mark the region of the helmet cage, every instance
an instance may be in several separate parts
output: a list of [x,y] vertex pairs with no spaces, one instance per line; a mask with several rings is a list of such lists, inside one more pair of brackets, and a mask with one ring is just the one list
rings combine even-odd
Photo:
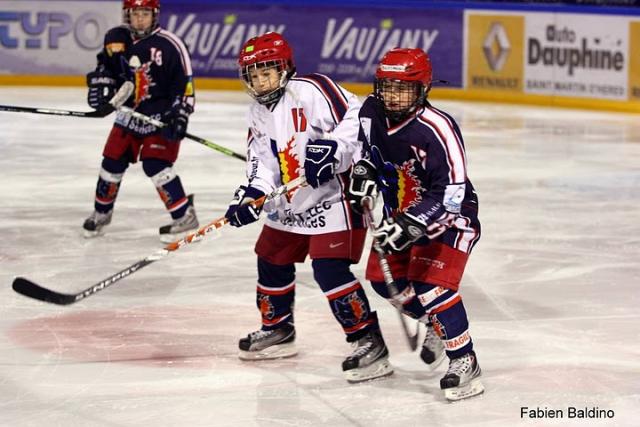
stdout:
[[[294,71],[290,69],[287,59],[276,59],[274,60],[262,61],[240,67],[240,76],[246,88],[247,93],[255,99],[259,103],[265,105],[273,103],[279,99],[283,94],[286,86]],[[274,68],[279,76],[277,82],[273,82],[265,91],[259,91],[254,85],[254,80],[261,77],[256,77],[252,78],[252,71],[255,77],[258,72]]]
[[406,81],[397,79],[381,78],[377,78],[374,82],[374,94],[383,104],[385,115],[393,121],[398,122],[403,120],[420,108],[426,104],[426,97],[428,90],[421,81]]

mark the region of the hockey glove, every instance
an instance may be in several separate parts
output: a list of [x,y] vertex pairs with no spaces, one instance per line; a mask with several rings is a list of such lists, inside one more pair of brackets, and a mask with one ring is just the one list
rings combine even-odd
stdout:
[[335,164],[336,160],[334,156],[337,150],[337,142],[332,140],[319,140],[313,141],[309,140],[306,147],[306,152],[304,165],[306,180],[311,187],[316,188],[334,178],[335,174]]
[[347,192],[347,196],[352,208],[356,213],[363,214],[365,209],[373,210],[374,208],[378,193],[377,178],[377,173],[373,164],[368,159],[361,159],[354,167],[351,174],[351,181]]
[[99,66],[96,70],[87,74],[86,79],[88,87],[88,95],[87,100],[90,107],[100,111],[110,107],[112,112],[114,108],[108,103],[115,94],[116,90],[116,80],[104,66]]
[[425,235],[426,231],[426,226],[413,217],[403,213],[393,218],[385,218],[380,225],[375,231],[373,235],[378,241],[383,250],[388,253],[401,252],[408,248],[410,244],[416,241]]
[[163,135],[168,139],[172,141],[177,141],[181,140],[186,136],[189,117],[192,112],[193,114],[193,107],[185,101],[179,98],[174,101],[174,102],[170,110],[163,115],[163,120],[166,125],[163,130]]
[[232,226],[239,227],[258,221],[261,210],[253,206],[252,202],[265,195],[263,192],[252,187],[241,186],[234,192],[234,197],[227,210],[225,216]]

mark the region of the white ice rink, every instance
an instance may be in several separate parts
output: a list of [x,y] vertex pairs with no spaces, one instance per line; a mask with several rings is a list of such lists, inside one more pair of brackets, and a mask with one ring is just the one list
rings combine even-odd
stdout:
[[[453,404],[446,403],[437,385],[446,367],[430,374],[416,353],[409,353],[394,310],[365,284],[371,303],[378,311],[396,372],[392,377],[355,386],[345,382],[339,364],[350,351],[307,264],[299,266],[296,308],[299,355],[293,359],[248,363],[236,358],[237,340],[260,325],[255,303],[255,260],[252,247],[261,226],[223,229],[220,237],[182,249],[80,303],[65,307],[42,303],[17,294],[10,288],[14,276],[24,276],[47,287],[70,293],[86,288],[159,249],[157,228],[170,220],[154,188],[138,164],[128,168],[112,223],[104,237],[88,241],[81,236],[81,224],[93,208],[93,196],[103,145],[112,119],[86,119],[0,112],[0,416],[1,426],[502,426],[639,426],[640,420],[640,119],[638,115],[499,105],[435,101],[459,121],[465,138],[471,178],[478,190],[483,235],[469,262],[461,290],[469,316],[486,392],[483,396]],[[202,224],[222,215],[236,186],[244,181],[243,163],[186,139],[176,167],[188,192],[196,193],[196,208]],[[242,153],[246,132],[243,119],[249,96],[241,93],[202,92],[189,131]],[[0,88],[0,104],[87,110],[84,89]],[[567,407],[614,410],[613,419],[569,419]],[[564,410],[564,419],[520,419],[521,407]],[[354,271],[362,278],[363,262]]]

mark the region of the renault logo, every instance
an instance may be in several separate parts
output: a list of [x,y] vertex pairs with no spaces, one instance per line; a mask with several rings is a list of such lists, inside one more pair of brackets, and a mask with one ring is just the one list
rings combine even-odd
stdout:
[[505,30],[501,23],[493,22],[483,44],[483,49],[485,57],[492,71],[497,72],[501,70],[505,63],[511,49],[510,43]]

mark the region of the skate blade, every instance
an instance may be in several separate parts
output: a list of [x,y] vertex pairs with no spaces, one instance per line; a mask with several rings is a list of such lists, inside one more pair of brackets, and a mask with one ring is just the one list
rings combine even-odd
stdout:
[[83,234],[84,238],[88,239],[98,237],[104,235],[104,230],[102,229],[94,231],[83,229]]
[[427,369],[431,372],[435,371],[442,363],[447,358],[443,348],[443,350],[438,355],[435,360],[431,362],[427,362],[422,355],[421,353],[420,358],[427,366]]
[[484,387],[481,382],[479,378],[475,378],[465,385],[448,389],[444,389],[445,398],[450,401],[457,401],[469,398],[484,393]]
[[344,372],[346,379],[349,383],[356,383],[371,380],[377,378],[388,376],[393,374],[393,369],[389,363],[388,359],[384,358],[366,367],[352,369]]
[[428,370],[431,372],[435,371],[443,362],[446,358],[446,354],[443,350],[439,355],[433,362],[429,363],[425,362],[427,365]]
[[239,359],[251,361],[258,360],[264,360],[293,357],[298,354],[295,343],[287,343],[269,347],[260,351],[246,351],[240,350],[238,354]]

